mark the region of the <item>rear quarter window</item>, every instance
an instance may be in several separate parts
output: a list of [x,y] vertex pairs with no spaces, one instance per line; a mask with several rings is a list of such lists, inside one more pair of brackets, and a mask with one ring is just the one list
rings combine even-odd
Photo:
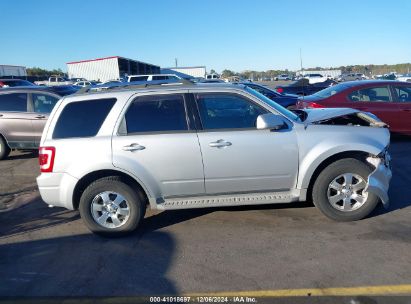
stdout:
[[23,112],[27,112],[27,94],[25,93],[11,93],[9,94],[1,94],[0,97],[0,111],[8,111]]
[[116,98],[105,99],[89,100],[74,102],[67,104],[62,111],[56,123],[53,133],[53,139],[88,137],[92,137],[97,134],[111,109],[116,101]]

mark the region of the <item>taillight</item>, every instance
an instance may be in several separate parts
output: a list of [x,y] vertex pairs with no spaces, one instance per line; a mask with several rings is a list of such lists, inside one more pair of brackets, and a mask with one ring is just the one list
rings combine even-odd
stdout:
[[304,102],[305,106],[305,108],[323,108],[325,107],[321,105],[314,102]]
[[276,90],[278,93],[283,93],[284,91],[284,89],[280,87],[277,87]]
[[40,147],[39,150],[39,160],[40,170],[42,173],[47,172],[52,172],[53,170],[55,155],[55,147]]

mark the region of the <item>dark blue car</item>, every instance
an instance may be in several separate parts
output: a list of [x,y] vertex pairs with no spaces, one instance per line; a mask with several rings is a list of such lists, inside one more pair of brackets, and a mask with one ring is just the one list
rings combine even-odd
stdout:
[[286,108],[293,109],[295,106],[298,100],[298,96],[296,95],[286,94],[282,94],[275,91],[267,87],[255,83],[245,82],[244,82],[240,84],[242,84],[249,87],[250,88],[255,90],[284,107]]

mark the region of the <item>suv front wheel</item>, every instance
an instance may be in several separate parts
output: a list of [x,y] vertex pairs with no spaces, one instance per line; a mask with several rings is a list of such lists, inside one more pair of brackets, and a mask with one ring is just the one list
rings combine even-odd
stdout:
[[352,221],[359,220],[369,215],[375,208],[379,201],[377,196],[369,192],[363,191],[367,185],[368,176],[372,172],[372,168],[365,163],[357,159],[351,158],[347,158],[336,161],[325,168],[319,175],[314,184],[312,195],[314,205],[320,209],[327,217],[337,221]]
[[121,181],[120,177],[105,177],[94,182],[87,187],[81,196],[79,208],[80,214],[86,225],[92,232],[106,236],[120,236],[131,232],[135,230],[143,218],[145,213],[146,207],[144,203],[133,189],[127,184]]

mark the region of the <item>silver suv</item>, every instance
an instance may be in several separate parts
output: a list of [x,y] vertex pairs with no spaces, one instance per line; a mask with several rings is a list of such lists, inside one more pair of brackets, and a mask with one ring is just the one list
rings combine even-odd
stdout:
[[41,173],[37,181],[42,198],[46,203],[71,209],[78,209],[85,223],[92,232],[107,235],[117,235],[133,231],[143,219],[147,207],[160,210],[228,206],[288,203],[312,199],[315,205],[328,217],[340,221],[358,220],[367,216],[381,200],[385,206],[388,202],[387,192],[391,175],[388,150],[390,135],[386,125],[374,116],[352,109],[316,109],[292,113],[259,93],[242,85],[223,84],[183,85],[132,87],[96,93],[75,94],[61,99],[53,111],[43,133],[39,155]]

